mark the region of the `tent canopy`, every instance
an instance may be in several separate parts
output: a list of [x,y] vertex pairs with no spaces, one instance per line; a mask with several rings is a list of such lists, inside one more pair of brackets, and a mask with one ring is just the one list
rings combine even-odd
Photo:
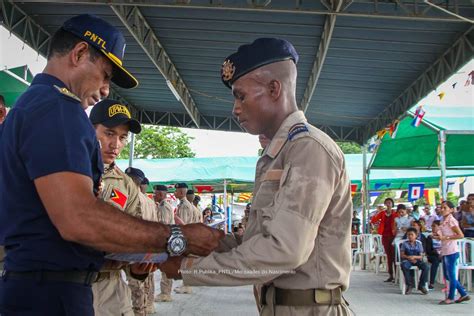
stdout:
[[31,82],[33,77],[27,66],[19,66],[21,67],[12,68],[0,71],[0,95],[3,95],[7,107],[11,107],[15,102],[20,95],[27,89],[28,85],[27,83]]
[[[197,191],[210,192],[211,187],[213,192],[222,192],[224,178],[227,182],[227,188],[229,192],[249,192],[253,190],[253,186],[255,174],[255,169],[258,157],[219,157],[215,158],[191,158],[169,159],[134,159],[134,167],[141,169],[149,179],[152,185],[157,184],[173,184],[179,182],[185,182],[194,187]],[[380,171],[374,170],[371,174],[371,190],[388,190],[407,189],[409,183],[425,183],[426,188],[439,187],[439,171],[424,170],[406,171],[400,170]],[[345,155],[348,172],[353,184],[357,184],[360,191],[363,174],[362,164],[363,159],[361,154]],[[458,171],[448,171],[448,178],[456,178],[468,176],[474,176],[474,172]],[[128,165],[128,160],[118,160],[117,164],[124,171]]]
[[[439,131],[445,131],[446,135],[446,143],[445,148],[447,169],[454,169],[458,168],[467,169],[474,169],[474,150],[471,145],[474,143],[474,123],[472,119],[474,115],[473,108],[457,107],[447,107],[444,111],[443,117],[439,116],[433,115],[432,111],[443,111],[435,108],[429,110],[434,118],[429,120],[424,119],[418,127],[411,126],[413,115],[411,113],[400,122],[395,138],[392,139],[387,133],[383,138],[379,146],[370,169],[406,169],[410,168],[429,169],[439,169],[438,153],[439,149]],[[455,134],[449,134],[455,132]]]

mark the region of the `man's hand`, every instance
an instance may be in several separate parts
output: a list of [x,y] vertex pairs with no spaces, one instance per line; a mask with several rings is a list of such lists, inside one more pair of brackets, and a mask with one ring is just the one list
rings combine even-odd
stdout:
[[181,264],[184,257],[180,256],[176,257],[169,257],[168,260],[160,264],[159,265],[159,269],[166,274],[167,277],[171,279],[182,279],[182,277],[180,271]]
[[131,265],[130,266],[130,270],[133,274],[138,275],[142,275],[154,272],[155,271],[158,269],[158,265],[151,263],[136,263]]
[[216,249],[219,245],[219,241],[225,236],[223,231],[211,228],[201,223],[191,224],[182,226],[182,230],[183,234],[187,241],[188,245],[185,255],[192,254],[202,256],[206,256]]

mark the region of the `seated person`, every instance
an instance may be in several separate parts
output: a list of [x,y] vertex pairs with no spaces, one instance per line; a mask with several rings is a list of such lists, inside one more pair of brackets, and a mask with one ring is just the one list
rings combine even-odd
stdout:
[[431,264],[430,271],[429,289],[434,289],[434,285],[439,265],[442,259],[440,254],[441,252],[441,241],[438,239],[432,238],[437,236],[437,232],[439,228],[440,222],[439,220],[435,220],[432,225],[432,234],[427,237],[426,244],[426,253],[428,261]]
[[[427,239],[423,233],[422,232],[422,226],[420,221],[418,220],[413,220],[411,223],[411,227],[415,228],[417,231],[417,240],[418,240],[422,243],[423,249],[426,249],[426,243]],[[405,235],[401,238],[404,239],[408,239],[406,232]]]
[[402,260],[401,265],[402,270],[404,274],[406,285],[407,286],[405,294],[410,294],[414,286],[414,277],[410,267],[416,266],[420,269],[421,273],[418,289],[424,294],[428,294],[428,291],[425,286],[427,281],[428,274],[429,268],[428,264],[422,260],[424,252],[422,244],[417,238],[418,234],[416,228],[411,227],[407,229],[407,236],[408,240],[402,243],[400,251]]

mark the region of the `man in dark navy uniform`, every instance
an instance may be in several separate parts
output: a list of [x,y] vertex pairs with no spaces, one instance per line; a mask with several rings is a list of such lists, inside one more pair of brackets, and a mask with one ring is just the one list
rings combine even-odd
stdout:
[[51,39],[47,65],[43,72],[35,77],[30,87],[19,99],[0,129],[0,243],[6,247],[5,269],[0,280],[0,312],[1,316],[18,315],[93,315],[93,301],[91,287],[104,260],[104,252],[160,252],[166,249],[171,256],[190,253],[204,256],[217,246],[221,233],[196,224],[180,228],[141,220],[125,213],[97,198],[103,169],[99,145],[94,129],[83,109],[108,96],[111,81],[124,88],[133,88],[139,83],[122,65],[126,42],[121,32],[108,23],[92,15],[80,15],[67,20]]

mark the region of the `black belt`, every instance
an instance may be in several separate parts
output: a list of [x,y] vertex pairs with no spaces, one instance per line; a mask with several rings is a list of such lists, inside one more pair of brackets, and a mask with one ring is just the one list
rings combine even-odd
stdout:
[[[332,290],[320,289],[297,290],[293,289],[283,289],[274,287],[274,305],[291,306],[306,306],[329,305],[338,305],[343,302],[342,291],[340,287]],[[269,288],[267,285],[262,288],[261,299],[262,306],[271,303],[266,301],[266,295]]]
[[30,271],[20,272],[8,271],[4,271],[2,275],[4,279],[25,280],[50,281],[55,281],[77,283],[86,285],[90,285],[96,281],[98,277],[99,273],[94,271]]

